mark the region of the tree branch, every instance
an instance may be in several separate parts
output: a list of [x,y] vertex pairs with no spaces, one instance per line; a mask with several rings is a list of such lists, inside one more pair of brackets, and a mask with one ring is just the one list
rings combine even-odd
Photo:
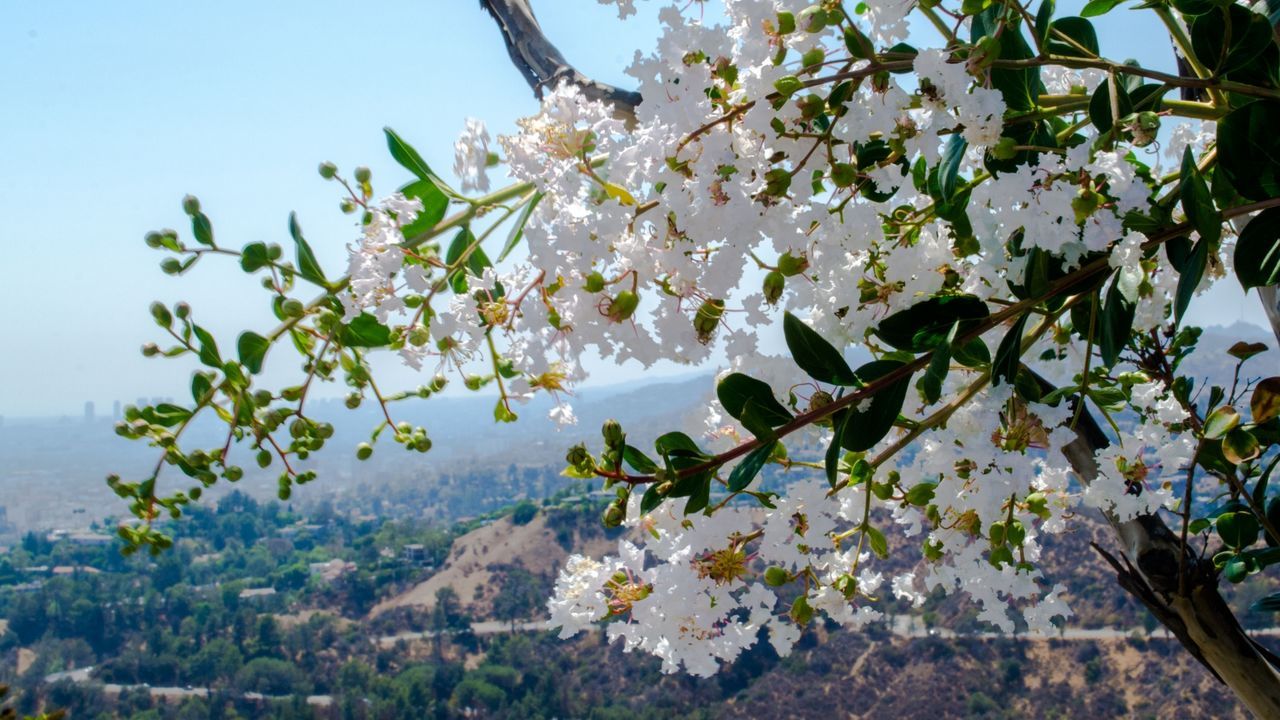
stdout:
[[524,76],[537,98],[541,98],[545,88],[564,81],[579,87],[588,98],[612,104],[617,115],[631,123],[635,120],[635,109],[642,101],[639,93],[595,81],[576,70],[544,34],[534,14],[529,0],[480,0],[481,7],[491,15],[498,25],[512,62]]

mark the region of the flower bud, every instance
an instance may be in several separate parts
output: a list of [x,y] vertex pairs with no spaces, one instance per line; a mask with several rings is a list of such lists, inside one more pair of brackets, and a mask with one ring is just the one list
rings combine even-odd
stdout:
[[320,164],[318,170],[320,176],[326,180],[332,180],[336,175],[338,169],[336,165],[327,161]]
[[799,626],[805,626],[811,621],[813,614],[812,610],[805,595],[801,595],[795,599],[791,607],[790,616],[794,623]]
[[620,424],[615,419],[609,419],[602,425],[602,433],[606,446],[613,448],[621,446],[625,441],[625,434]]
[[836,186],[842,188],[848,188],[856,183],[858,175],[858,171],[855,165],[847,163],[836,163],[831,166],[831,177]]
[[474,374],[469,374],[464,379],[464,386],[469,390],[475,391],[480,389],[484,384],[484,380],[481,376]]
[[1011,160],[1016,156],[1017,152],[1015,149],[1017,143],[1015,139],[1010,137],[1001,137],[997,143],[990,148],[991,155],[998,160]]
[[243,471],[241,467],[232,465],[225,468],[223,475],[230,482],[238,482],[243,476]]
[[199,201],[195,196],[188,194],[183,199],[182,206],[185,213],[190,216],[196,216],[201,210]]
[[260,449],[256,456],[256,462],[260,468],[266,468],[271,464],[272,458],[270,451],[264,449]]
[[603,290],[605,283],[603,276],[598,272],[593,271],[585,278],[584,289],[588,292],[595,293]]
[[180,319],[186,319],[190,314],[190,306],[185,302],[179,302],[174,307],[174,314]]
[[356,206],[355,202],[348,198],[346,198],[341,200],[339,206],[341,211],[345,214],[351,214],[356,210]]
[[822,64],[825,59],[825,52],[821,46],[815,46],[803,54],[801,59],[803,68],[808,69],[814,68]]
[[788,252],[780,257],[778,261],[778,270],[784,275],[788,277],[792,277],[805,271],[810,266],[806,256],[795,257]]
[[1100,203],[1100,196],[1092,190],[1087,188],[1081,188],[1078,192],[1076,197],[1072,199],[1071,206],[1075,214],[1075,219],[1077,224],[1082,224],[1096,211]]
[[166,306],[159,302],[153,302],[150,307],[150,311],[157,324],[161,327],[167,328],[171,326],[173,317]]
[[180,273],[182,270],[182,263],[175,258],[165,258],[160,265],[162,271],[167,274],[174,275]]
[[147,233],[144,237],[144,241],[147,246],[154,249],[162,246],[163,242],[163,238],[160,233],[152,231]]
[[606,528],[615,528],[621,526],[625,518],[625,510],[616,502],[609,505],[603,513],[602,522]]
[[792,33],[796,30],[796,18],[792,12],[778,12],[777,21],[777,31],[778,35],[784,35]]
[[160,353],[160,348],[154,343],[147,343],[142,346],[141,351],[144,357],[154,357]]
[[305,307],[301,301],[293,298],[290,298],[283,301],[281,305],[281,311],[284,316],[294,318],[301,317],[305,312]]
[[356,457],[360,460],[367,460],[373,455],[373,447],[368,443],[361,442],[363,443],[358,444],[356,450]]
[[371,173],[370,169],[364,166],[358,166],[354,172],[354,177],[356,181],[363,184],[368,183],[371,179]]
[[439,392],[445,388],[448,381],[446,376],[442,374],[436,374],[432,379],[429,387],[432,392]]

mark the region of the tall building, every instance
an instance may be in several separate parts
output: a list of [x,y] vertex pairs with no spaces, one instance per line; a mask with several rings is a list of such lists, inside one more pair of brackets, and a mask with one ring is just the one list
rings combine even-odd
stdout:
[[86,422],[90,422],[94,420],[95,416],[95,406],[93,401],[86,401],[84,405],[84,418]]

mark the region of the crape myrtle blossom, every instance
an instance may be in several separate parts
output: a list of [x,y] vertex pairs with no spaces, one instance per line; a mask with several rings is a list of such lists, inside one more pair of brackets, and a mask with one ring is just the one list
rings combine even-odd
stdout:
[[[979,57],[949,48],[923,48],[889,72],[874,72],[864,57],[853,57],[835,22],[815,21],[810,3],[787,0],[725,0],[723,23],[703,22],[698,12],[665,7],[655,51],[637,55],[629,69],[644,99],[630,128],[607,106],[566,83],[546,88],[540,111],[497,140],[510,176],[529,184],[523,236],[527,254],[482,269],[460,264],[466,290],[431,312],[414,311],[401,296],[432,293],[434,267],[404,251],[402,229],[422,207],[396,195],[372,210],[351,256],[346,316],[409,317],[402,354],[410,365],[493,375],[507,409],[545,391],[558,401],[551,418],[562,425],[577,422],[568,400],[588,354],[649,366],[663,359],[692,364],[723,356],[726,368],[768,383],[778,404],[798,413],[820,407],[847,389],[816,381],[758,337],[787,311],[836,345],[855,344],[881,359],[895,356],[876,329],[884,319],[938,295],[966,295],[1002,308],[1018,302],[1010,287],[1034,283],[1047,265],[1067,273],[1110,253],[1103,288],[1134,305],[1133,330],[1154,335],[1167,326],[1180,276],[1164,253],[1149,253],[1146,236],[1126,228],[1126,218],[1151,212],[1159,187],[1157,154],[1136,136],[1101,137],[1085,122],[1069,130],[1080,138],[1014,163],[1041,141],[1008,136],[1006,103]],[[852,628],[883,618],[880,600],[892,596],[918,606],[935,590],[966,593],[980,605],[979,619],[1001,629],[1048,632],[1071,615],[1063,589],[1037,568],[1044,538],[1064,531],[1082,503],[1124,519],[1180,502],[1174,482],[1195,455],[1195,438],[1185,433],[1186,412],[1157,380],[1130,382],[1119,402],[1139,411],[1133,435],[1099,453],[1100,476],[1087,487],[1074,482],[1062,450],[1072,438],[1072,406],[1057,396],[1028,400],[1009,381],[992,385],[992,370],[956,357],[933,400],[911,388],[901,415],[932,421],[898,428],[874,446],[838,460],[848,482],[831,487],[819,471],[759,500],[763,509],[737,501],[685,517],[670,500],[642,512],[642,488],[620,490],[621,521],[636,530],[613,557],[569,559],[547,607],[564,638],[605,619],[608,637],[662,658],[664,670],[710,675],[764,635],[784,655],[815,613]],[[1062,384],[1076,383],[1084,354],[1098,352],[1064,331],[1079,309],[1064,307],[1027,318],[1023,356],[1030,367]],[[903,40],[914,2],[866,2],[847,21],[878,48]],[[464,190],[488,190],[489,135],[471,119],[454,149]],[[699,423],[706,446],[721,453],[750,440],[754,433],[723,406],[712,402]],[[1107,78],[1095,70],[1058,68],[1041,78],[1050,94],[1090,92]],[[890,527],[924,549],[921,563],[906,570],[889,567],[883,531]],[[1197,125],[1173,123],[1166,150],[1203,150],[1213,136]],[[815,423],[787,438],[792,449],[830,444],[835,428]],[[954,183],[968,204],[943,217],[939,186]],[[1002,323],[982,336],[987,349],[999,347],[1013,323]],[[816,80],[835,73],[852,78],[839,96]],[[894,454],[909,429],[915,452]],[[634,14],[632,1],[620,0],[620,16]],[[866,397],[850,408],[863,413],[874,403]]]

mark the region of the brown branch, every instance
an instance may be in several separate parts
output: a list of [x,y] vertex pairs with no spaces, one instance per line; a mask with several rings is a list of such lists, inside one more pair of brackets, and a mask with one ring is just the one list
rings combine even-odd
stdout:
[[579,87],[588,98],[612,104],[616,114],[632,123],[635,118],[635,109],[642,101],[639,93],[596,81],[584,75],[574,68],[544,34],[528,0],[480,0],[481,7],[491,15],[498,25],[512,62],[526,79],[536,97],[541,98],[545,88],[564,81]]

